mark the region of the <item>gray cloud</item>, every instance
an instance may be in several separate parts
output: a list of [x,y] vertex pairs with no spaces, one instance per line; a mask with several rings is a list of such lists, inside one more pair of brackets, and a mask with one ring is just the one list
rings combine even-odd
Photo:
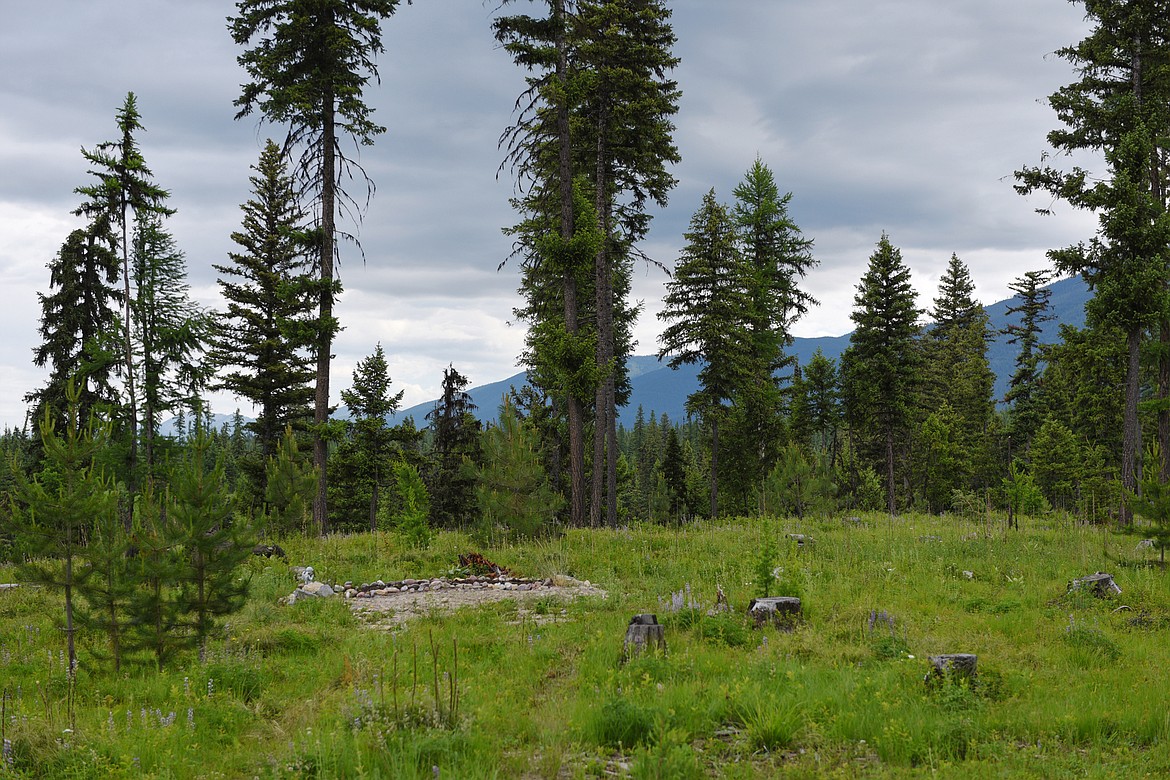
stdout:
[[[848,330],[854,288],[882,230],[903,250],[926,308],[952,251],[968,262],[984,301],[1006,297],[1010,279],[1045,264],[1044,251],[1091,236],[1094,218],[1065,209],[1044,220],[1010,188],[1014,169],[1037,161],[1055,119],[1042,100],[1071,76],[1067,65],[1047,54],[1085,34],[1079,7],[1045,0],[899,0],[799,0],[787,3],[678,1],[673,4],[682,97],[675,138],[683,158],[668,208],[658,211],[645,251],[667,264],[677,256],[689,218],[710,186],[725,200],[757,154],[774,169],[780,188],[793,191],[792,215],[815,244],[821,264],[805,282],[823,304],[797,325],[800,335],[838,334]],[[114,137],[114,114],[128,89],[136,92],[146,131],[140,141],[158,182],[172,191],[170,227],[186,253],[194,292],[206,307],[220,303],[212,263],[224,262],[248,192],[248,176],[265,138],[283,129],[233,119],[242,73],[225,24],[234,4],[172,0],[46,0],[8,8],[0,42],[0,264],[9,301],[0,312],[0,425],[21,423],[24,394],[43,379],[28,359],[37,340],[37,291],[47,287],[46,265],[74,224],[75,188],[88,178],[79,150]],[[366,92],[387,134],[359,155],[378,187],[359,232],[367,259],[345,247],[341,272],[346,289],[337,309],[345,329],[337,340],[333,388],[347,387],[353,366],[381,340],[408,405],[437,395],[442,368],[451,362],[479,384],[511,375],[524,332],[511,321],[519,275],[513,266],[495,271],[509,250],[511,180],[496,175],[501,156],[497,144],[525,79],[491,37],[490,21],[495,5],[432,0],[407,6],[385,25],[381,83]],[[645,305],[636,333],[641,354],[655,351],[664,274],[639,267],[632,295]],[[235,408],[234,398],[216,398],[223,412]]]

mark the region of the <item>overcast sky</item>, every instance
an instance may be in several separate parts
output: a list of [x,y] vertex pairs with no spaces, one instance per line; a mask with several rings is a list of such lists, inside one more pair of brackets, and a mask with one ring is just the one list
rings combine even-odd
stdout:
[[[681,101],[675,136],[682,158],[668,208],[657,213],[644,251],[671,266],[689,220],[709,187],[724,201],[757,155],[772,168],[781,190],[793,192],[790,213],[814,244],[819,265],[804,283],[822,303],[795,326],[798,337],[846,333],[856,285],[883,230],[901,250],[926,309],[952,252],[968,263],[983,303],[1009,298],[1008,284],[1026,271],[1046,267],[1045,250],[1091,237],[1095,218],[1061,207],[1049,218],[1033,213],[1048,200],[1021,198],[1012,189],[1014,169],[1038,162],[1055,119],[1044,98],[1074,75],[1052,52],[1085,36],[1082,7],[1056,0],[673,0]],[[136,93],[144,127],[140,146],[158,184],[172,191],[170,228],[186,254],[193,294],[206,307],[221,304],[212,263],[223,263],[249,193],[248,175],[267,136],[282,137],[283,128],[232,119],[243,75],[225,23],[235,3],[205,0],[40,0],[8,4],[0,34],[0,261],[4,292],[0,315],[0,426],[24,423],[24,394],[43,383],[45,373],[31,365],[40,312],[36,293],[49,287],[46,265],[75,226],[76,187],[90,182],[79,150],[115,138],[114,115],[129,90]],[[371,85],[366,97],[389,132],[360,154],[378,189],[359,232],[368,259],[344,248],[340,275],[345,288],[336,310],[344,329],[335,344],[333,395],[349,385],[354,365],[382,342],[406,407],[437,396],[443,368],[451,362],[477,386],[514,374],[524,329],[512,319],[519,276],[511,265],[496,272],[510,245],[499,229],[514,220],[508,204],[513,182],[497,175],[499,134],[509,123],[524,76],[492,39],[490,24],[498,0],[418,0],[385,23],[380,85]],[[655,353],[664,273],[638,267],[633,297],[644,302],[635,353]],[[241,404],[229,396],[216,396],[214,410],[228,414]]]

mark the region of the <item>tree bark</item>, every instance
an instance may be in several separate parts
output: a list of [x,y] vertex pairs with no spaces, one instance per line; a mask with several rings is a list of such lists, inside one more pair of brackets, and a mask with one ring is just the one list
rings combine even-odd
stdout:
[[886,454],[887,476],[887,497],[888,511],[891,516],[895,514],[896,510],[895,490],[894,445],[894,434],[892,428],[887,428],[886,433]]
[[[556,29],[556,45],[558,53],[556,79],[562,87],[556,108],[556,120],[558,140],[558,159],[559,191],[561,203],[560,228],[561,237],[566,242],[571,240],[574,230],[574,219],[570,124],[566,83],[568,75],[568,56],[565,35],[565,0],[551,0]],[[585,495],[584,418],[582,401],[571,387],[566,394],[569,433],[570,501],[570,519],[573,526],[584,527],[586,519]],[[563,273],[563,287],[566,330],[570,336],[576,336],[579,330],[578,317],[577,283],[573,268],[568,268]]]
[[594,455],[592,485],[591,523],[596,526],[601,523],[602,506],[605,506],[604,524],[611,526],[616,525],[616,429],[613,387],[614,383],[612,362],[615,350],[614,344],[612,262],[609,243],[611,202],[608,193],[609,183],[605,137],[608,130],[608,117],[605,106],[607,97],[604,93],[598,97],[601,107],[596,126],[597,140],[595,178],[595,204],[601,241],[595,260],[595,291],[597,315],[597,335],[596,358],[601,375],[595,398]]
[[[1138,407],[1140,391],[1140,349],[1142,329],[1134,326],[1127,334],[1127,361],[1123,431],[1121,474],[1122,486],[1126,491],[1136,492],[1137,483],[1136,472],[1138,445],[1140,438],[1140,421],[1138,415]],[[1124,526],[1132,525],[1132,512],[1124,499],[1119,508],[1119,522]]]
[[313,504],[313,519],[319,534],[323,536],[328,532],[327,509],[327,476],[328,442],[325,436],[325,430],[329,417],[329,394],[333,307],[335,212],[336,196],[336,157],[335,97],[331,92],[326,95],[322,112],[322,153],[321,232],[318,256],[320,279],[319,321],[314,412],[314,464],[317,470],[317,489]]
[[712,448],[711,463],[710,486],[710,515],[711,519],[715,519],[717,515],[718,481],[717,475],[718,469],[719,432],[717,419],[713,419],[712,424]]

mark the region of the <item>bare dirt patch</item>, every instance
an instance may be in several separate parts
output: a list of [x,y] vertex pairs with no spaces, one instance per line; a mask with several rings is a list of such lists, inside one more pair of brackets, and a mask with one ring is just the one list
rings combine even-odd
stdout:
[[508,600],[516,601],[522,605],[537,600],[549,598],[568,600],[585,596],[607,597],[607,592],[586,581],[582,582],[569,577],[554,577],[522,590],[517,587],[507,588],[494,584],[478,587],[462,587],[445,579],[441,588],[435,589],[372,593],[363,597],[349,599],[350,606],[356,612],[370,618],[376,618],[378,623],[394,625],[438,611],[444,612]]

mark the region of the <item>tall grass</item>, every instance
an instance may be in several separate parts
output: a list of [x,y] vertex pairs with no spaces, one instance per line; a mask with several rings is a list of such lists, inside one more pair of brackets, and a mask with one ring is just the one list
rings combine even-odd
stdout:
[[[278,605],[295,584],[286,564],[258,558],[248,563],[251,601],[211,642],[206,662],[185,655],[161,675],[142,657],[116,675],[99,657],[100,639],[82,634],[72,720],[66,706],[69,683],[54,594],[24,587],[0,592],[0,690],[5,691],[0,777],[393,777],[446,778],[631,776],[636,777],[1132,776],[1170,772],[1170,694],[1163,680],[1170,665],[1170,577],[1134,548],[1137,538],[1053,519],[1025,521],[1020,532],[951,518],[866,516],[860,525],[836,519],[742,519],[689,526],[569,531],[559,538],[485,548],[488,557],[526,575],[567,574],[603,587],[608,597],[497,604],[429,615],[404,624],[367,624],[339,598]],[[391,533],[279,540],[291,559],[333,582],[444,576],[475,543],[466,534],[438,533],[428,549],[416,549]],[[753,629],[744,614],[749,600],[764,591],[798,589],[805,615],[794,633]],[[619,663],[623,635],[631,614],[657,611],[669,650]],[[967,651],[980,656],[977,680],[926,687],[927,655]],[[1069,580],[1099,570],[1111,571],[1124,592],[1110,601],[1066,591]],[[713,613],[717,587],[726,594],[733,611]],[[786,533],[802,533],[816,541],[798,548],[786,542]],[[679,609],[671,594],[690,591]]]

